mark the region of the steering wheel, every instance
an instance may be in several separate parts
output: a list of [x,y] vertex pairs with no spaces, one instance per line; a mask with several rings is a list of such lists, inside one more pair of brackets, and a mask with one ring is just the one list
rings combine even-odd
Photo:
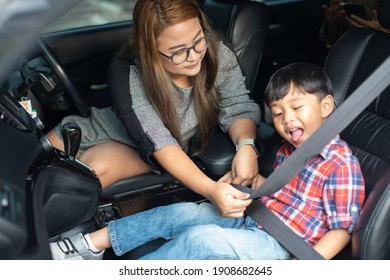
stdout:
[[46,45],[39,39],[39,45],[41,49],[43,55],[49,65],[60,80],[63,84],[67,93],[71,100],[74,104],[79,112],[83,116],[88,116],[90,113],[90,108],[78,90],[65,72],[56,58]]

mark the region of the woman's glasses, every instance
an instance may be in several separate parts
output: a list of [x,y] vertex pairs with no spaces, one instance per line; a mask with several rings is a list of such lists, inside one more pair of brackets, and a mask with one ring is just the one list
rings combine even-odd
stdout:
[[184,63],[188,58],[192,49],[197,53],[201,53],[205,51],[208,47],[209,43],[209,37],[206,35],[196,41],[192,46],[188,48],[184,48],[180,49],[169,56],[160,52],[158,53],[169,59],[175,64],[178,65]]

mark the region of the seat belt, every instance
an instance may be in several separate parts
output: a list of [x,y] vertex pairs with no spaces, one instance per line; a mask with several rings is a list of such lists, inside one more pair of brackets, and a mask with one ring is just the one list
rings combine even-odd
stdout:
[[321,150],[371,103],[376,98],[383,92],[390,83],[390,56],[347,98],[339,108],[335,110],[323,124],[298,148],[273,172],[259,188],[253,191],[249,188],[236,185],[232,185],[240,190],[250,193],[250,199],[256,199],[246,208],[246,214],[250,216],[285,247],[291,253],[299,259],[325,259],[300,237],[296,234],[270,210],[260,202],[257,198],[274,193],[279,190],[284,186],[303,169],[307,162]]

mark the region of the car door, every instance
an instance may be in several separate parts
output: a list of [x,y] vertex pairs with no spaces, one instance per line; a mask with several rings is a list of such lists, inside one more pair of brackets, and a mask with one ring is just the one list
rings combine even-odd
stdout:
[[[52,114],[47,118],[47,130],[57,123],[60,118],[71,112],[78,114],[87,115],[90,106],[105,107],[110,105],[107,81],[107,72],[112,58],[117,52],[129,39],[131,35],[131,28],[132,10],[136,0],[92,1],[82,1],[63,16],[50,24],[42,31],[39,46],[35,55],[46,58],[40,63],[48,63],[49,68],[53,69],[57,76],[62,73],[59,78],[60,82],[68,81],[68,85],[64,85],[68,92],[56,100],[51,112],[46,110],[45,114]],[[80,109],[78,105],[73,103],[81,103],[85,109]]]

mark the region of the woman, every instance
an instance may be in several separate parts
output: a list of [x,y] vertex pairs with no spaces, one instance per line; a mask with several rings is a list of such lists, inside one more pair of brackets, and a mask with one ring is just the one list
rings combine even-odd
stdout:
[[[219,38],[217,34],[212,28],[195,0],[156,1],[139,0],[134,8],[132,40],[129,47],[121,51],[113,61],[110,70],[110,82],[113,108],[99,109],[93,108],[91,117],[87,118],[72,116],[64,119],[63,123],[70,121],[77,123],[82,128],[83,134],[79,159],[93,167],[102,183],[103,188],[121,179],[152,171],[167,171],[191,189],[209,199],[218,207],[222,215],[233,217],[242,216],[245,208],[251,201],[245,200],[247,195],[235,189],[229,184],[215,181],[207,177],[190,159],[205,148],[214,129],[218,123],[222,130],[228,133],[233,143],[239,147],[233,161],[231,171],[231,182],[245,185],[256,184],[255,179],[258,173],[257,154],[251,145],[244,145],[256,137],[256,128],[260,115],[259,107],[249,97],[236,56]],[[56,148],[63,149],[59,126],[48,133],[49,139]]]

